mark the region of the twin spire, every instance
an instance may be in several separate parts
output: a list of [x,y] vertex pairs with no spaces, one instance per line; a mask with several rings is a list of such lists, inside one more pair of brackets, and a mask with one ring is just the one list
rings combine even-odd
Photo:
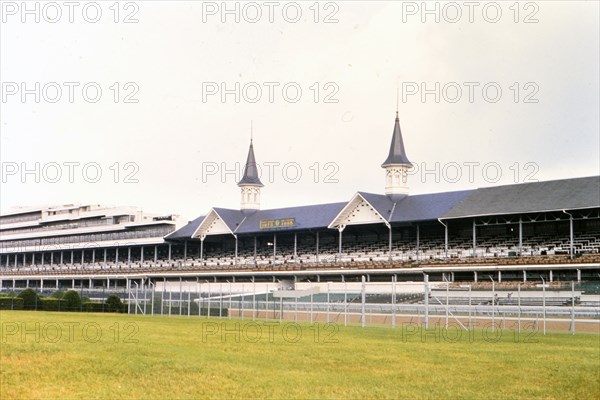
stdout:
[[[408,172],[412,165],[407,156],[403,141],[399,120],[398,111],[396,111],[396,117],[388,156],[381,166],[386,170],[386,183],[385,192],[395,203],[408,195],[409,191],[407,182]],[[252,129],[251,124],[251,139],[246,164],[244,168],[244,173],[237,185],[241,188],[241,211],[253,212],[260,209],[260,190],[264,186],[260,179],[253,146]]]

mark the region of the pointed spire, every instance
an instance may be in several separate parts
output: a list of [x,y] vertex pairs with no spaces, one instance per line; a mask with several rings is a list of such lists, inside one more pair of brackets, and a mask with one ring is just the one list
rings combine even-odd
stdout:
[[251,142],[249,148],[247,159],[242,179],[238,182],[238,186],[257,186],[262,187],[264,186],[260,180],[254,153],[253,144],[253,140],[251,136]]
[[407,158],[402,137],[399,121],[398,111],[396,111],[396,116],[394,128],[389,154],[387,158],[382,165],[383,168],[394,165],[410,165],[411,163]]

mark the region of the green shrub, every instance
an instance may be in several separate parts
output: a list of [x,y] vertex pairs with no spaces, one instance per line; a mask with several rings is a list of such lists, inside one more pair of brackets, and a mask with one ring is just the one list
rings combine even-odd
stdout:
[[22,298],[14,297],[1,297],[0,300],[0,310],[23,310],[23,305],[24,301]]
[[116,295],[115,294],[111,294],[106,298],[107,311],[112,312],[123,312],[123,304],[120,298]]
[[50,311],[65,311],[66,308],[65,301],[61,299],[57,299],[52,297],[47,297],[49,298],[44,298],[40,299],[40,305],[38,308],[39,310]]
[[53,292],[51,296],[53,298],[58,299],[62,299],[65,293],[65,292],[61,290],[56,290],[58,291]]
[[19,293],[17,297],[23,299],[23,305],[24,309],[29,310],[36,310],[39,302],[39,297],[37,293],[32,288],[27,288]]
[[65,302],[66,311],[81,311],[82,307],[82,304],[80,296],[78,292],[71,290],[69,290],[64,294],[62,298]]
[[84,302],[83,305],[83,311],[90,312],[106,312],[108,307],[107,307],[106,303],[88,302]]

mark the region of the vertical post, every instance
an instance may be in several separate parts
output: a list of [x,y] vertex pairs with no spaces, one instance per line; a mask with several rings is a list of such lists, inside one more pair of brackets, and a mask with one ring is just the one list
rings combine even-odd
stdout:
[[316,261],[318,264],[319,260],[319,233],[317,230],[316,235]]
[[518,287],[518,333],[520,336],[521,330],[521,285],[519,282]]
[[522,256],[523,246],[523,240],[522,221],[522,217],[519,217],[519,224],[518,226],[519,230],[518,235],[519,233],[519,256]]
[[392,261],[392,228],[391,224],[388,224],[389,231],[388,256],[388,260],[391,261]]
[[82,249],[81,252],[81,264],[83,267],[84,261],[84,249]]
[[581,270],[579,269],[577,269],[577,281],[578,283],[581,282]]
[[234,235],[235,241],[235,250],[234,261],[234,265],[238,266],[238,239],[237,235]]
[[449,317],[449,283],[450,282],[446,281],[446,309],[445,322],[445,326],[446,330],[448,329]]
[[140,249],[140,261],[143,265],[144,261],[144,246],[141,246]]
[[492,282],[492,332],[495,332],[495,284],[494,280],[490,275],[490,278]]
[[182,314],[182,281],[182,277],[180,277],[180,283],[178,301],[179,299],[179,316],[183,315]]
[[428,275],[424,273],[424,328],[428,330],[429,322],[429,282]]
[[347,292],[347,284],[344,279],[344,326],[347,326],[348,320],[348,311]]
[[420,243],[420,228],[418,224],[416,226],[416,261],[420,260],[419,259]]
[[543,333],[544,337],[546,334],[546,296],[545,294],[546,290],[546,285],[543,277],[542,276],[543,288]]
[[448,258],[448,227],[445,223],[444,228],[446,229],[444,230],[445,238],[444,244],[445,254],[445,258]]
[[107,249],[105,248],[103,252],[103,262],[105,266],[107,262]]
[[472,285],[469,285],[468,290],[469,288],[469,310],[468,323],[469,331],[471,331],[472,323]]
[[127,251],[128,249],[128,255],[127,262],[129,266],[131,263],[131,246],[128,246]]
[[256,267],[257,263],[257,238],[258,237],[254,236],[253,243],[254,247],[253,252],[253,258],[254,264]]
[[171,262],[172,260],[172,245],[170,242],[168,245],[168,261]]
[[273,238],[273,264],[277,263],[276,262],[276,253],[277,241],[277,237],[276,233],[274,233]]
[[295,231],[294,236],[294,249],[293,247],[294,262],[296,263],[298,262],[297,257],[297,234]]
[[118,264],[119,248],[120,247],[116,247],[115,252],[115,264]]
[[344,228],[341,226],[339,227],[338,228],[339,234],[338,253],[338,262],[341,262],[342,248],[342,233]]
[[572,335],[575,335],[575,285],[573,281],[571,283],[572,294],[571,315],[571,331]]
[[157,263],[158,255],[158,245],[155,245],[154,248],[154,263]]
[[183,258],[184,264],[187,260],[187,240],[184,240],[184,253]]
[[366,325],[366,280],[364,274],[361,278],[361,326],[364,328]]
[[475,258],[477,254],[476,253],[476,225],[475,218],[473,218],[472,225],[472,256]]
[[570,214],[569,213],[570,217],[569,221],[570,237],[570,258],[573,259],[574,257],[574,240],[573,221],[573,216]]
[[203,242],[204,244],[205,235],[202,235],[200,239],[201,240],[200,247],[200,265],[203,266],[204,266],[204,249]]
[[396,287],[397,275],[393,275],[392,278],[392,324],[392,328],[396,328],[397,323],[396,318]]

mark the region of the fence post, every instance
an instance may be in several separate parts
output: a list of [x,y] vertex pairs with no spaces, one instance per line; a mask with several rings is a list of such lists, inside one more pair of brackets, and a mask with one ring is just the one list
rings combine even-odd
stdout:
[[396,286],[397,276],[393,274],[392,279],[392,328],[396,328],[397,324],[396,317]]
[[575,288],[574,281],[571,282],[572,294],[572,299],[571,318],[571,331],[572,335],[575,335]]
[[361,281],[361,326],[364,328],[366,325],[366,320],[365,316],[366,310],[366,282],[365,277],[363,274]]
[[424,328],[427,330],[429,326],[429,279],[427,274],[424,274]]

